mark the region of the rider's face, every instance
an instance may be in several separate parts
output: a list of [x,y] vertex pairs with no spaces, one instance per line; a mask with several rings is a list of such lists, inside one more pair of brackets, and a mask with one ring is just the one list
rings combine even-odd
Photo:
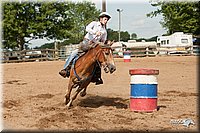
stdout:
[[106,17],[102,17],[101,19],[100,17],[100,22],[104,25],[106,25],[107,21],[108,23],[108,18]]

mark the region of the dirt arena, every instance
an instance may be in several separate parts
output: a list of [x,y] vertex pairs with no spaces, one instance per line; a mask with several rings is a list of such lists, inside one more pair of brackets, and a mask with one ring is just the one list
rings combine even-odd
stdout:
[[[123,62],[123,58],[115,59],[117,70],[112,74],[103,73],[102,77],[104,81],[104,85],[95,86],[94,84],[90,84],[87,91],[87,95],[83,97],[78,96],[71,110],[66,110],[64,103],[64,95],[68,84],[68,80],[61,77],[57,72],[64,66],[64,61],[53,61],[37,62],[17,63],[1,64],[3,71],[2,87],[3,89],[3,125],[4,129],[8,129],[16,131],[21,130],[28,130],[39,131],[43,130],[76,131],[111,131],[118,132],[144,131],[148,132],[155,131],[198,131],[199,127],[198,100],[199,95],[198,92],[198,56],[164,56],[162,57],[155,57],[133,58],[131,62]],[[159,110],[151,113],[139,113],[130,111],[129,105],[130,87],[130,80],[129,69],[131,68],[152,68],[157,69],[161,72],[158,76],[158,106]],[[193,120],[195,124],[188,127],[186,127],[181,124],[173,124],[172,121],[180,121],[189,118]]]

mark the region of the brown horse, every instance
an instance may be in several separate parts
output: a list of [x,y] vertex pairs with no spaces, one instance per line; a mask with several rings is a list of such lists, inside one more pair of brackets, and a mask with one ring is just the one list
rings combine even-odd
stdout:
[[[95,68],[97,63],[104,68],[104,70],[107,74],[108,72],[113,73],[116,69],[115,64],[113,59],[111,45],[114,43],[109,41],[106,45],[102,45],[102,43],[97,43],[93,48],[89,49],[87,53],[82,56],[76,61],[74,65],[72,65],[72,69],[70,71],[70,76],[69,80],[68,89],[65,95],[65,103],[67,106],[68,109],[72,104],[73,100],[75,100],[80,91],[81,92],[80,94],[82,97],[86,95],[86,91],[87,87],[90,83],[94,74]],[[73,88],[77,88],[71,98],[70,95],[71,93]]]

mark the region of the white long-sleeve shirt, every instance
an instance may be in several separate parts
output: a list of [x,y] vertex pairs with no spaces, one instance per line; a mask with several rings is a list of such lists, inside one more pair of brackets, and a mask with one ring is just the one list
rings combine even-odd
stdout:
[[[105,42],[107,39],[107,32],[105,26],[102,26],[100,22],[94,21],[92,22],[86,26],[87,35],[86,33],[85,38],[90,40],[90,41],[92,40],[94,42],[99,42],[97,41],[101,42]],[[94,33],[98,32],[99,30],[101,33],[101,35],[96,37],[96,34]]]

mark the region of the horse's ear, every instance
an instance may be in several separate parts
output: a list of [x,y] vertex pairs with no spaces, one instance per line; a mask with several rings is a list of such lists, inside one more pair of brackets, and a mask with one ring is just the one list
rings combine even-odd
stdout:
[[112,45],[115,41],[116,40],[112,40],[112,43],[111,41],[110,46],[112,46]]
[[114,39],[113,41],[109,40],[106,40],[105,43],[107,46],[111,46],[114,42]]

